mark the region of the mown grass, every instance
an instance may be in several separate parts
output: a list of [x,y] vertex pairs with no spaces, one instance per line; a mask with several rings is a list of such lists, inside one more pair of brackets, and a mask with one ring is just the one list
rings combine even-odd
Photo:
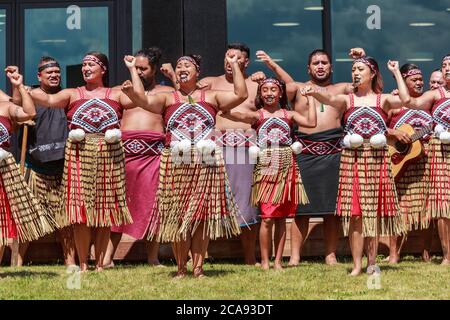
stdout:
[[68,289],[67,282],[70,276],[65,267],[60,265],[41,265],[18,268],[2,267],[0,271],[0,299],[169,299],[173,300],[206,299],[246,299],[281,300],[306,299],[450,299],[450,267],[439,265],[440,260],[434,259],[432,263],[423,263],[419,258],[407,257],[400,264],[393,266],[386,263],[380,263],[381,271],[381,290],[369,289],[367,285],[368,275],[364,274],[357,277],[349,277],[348,273],[352,266],[351,260],[347,258],[343,263],[332,267],[324,265],[321,261],[306,261],[294,268],[287,268],[282,271],[264,271],[257,268],[226,261],[208,262],[205,266],[205,272],[208,277],[201,279],[195,279],[191,277],[176,280],[172,279],[177,267],[169,263],[164,267],[149,267],[145,265],[119,265],[114,268],[100,273],[90,272],[81,275],[80,282],[81,289]]

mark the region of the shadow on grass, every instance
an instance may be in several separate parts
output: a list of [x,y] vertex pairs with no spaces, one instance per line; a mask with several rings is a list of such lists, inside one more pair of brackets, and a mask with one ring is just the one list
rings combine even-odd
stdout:
[[44,271],[41,272],[37,271],[29,271],[23,270],[21,271],[11,271],[1,272],[0,270],[0,278],[5,278],[9,277],[16,278],[23,277],[27,277],[44,276],[49,278],[52,277],[59,277],[59,274],[54,272],[50,272]]

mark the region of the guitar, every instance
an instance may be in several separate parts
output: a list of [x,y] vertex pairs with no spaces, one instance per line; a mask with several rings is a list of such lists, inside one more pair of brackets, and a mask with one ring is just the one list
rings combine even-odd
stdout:
[[424,150],[423,145],[420,139],[427,134],[433,130],[433,124],[428,125],[417,131],[409,124],[403,124],[397,129],[406,133],[410,135],[412,142],[408,144],[403,143],[392,137],[388,138],[388,151],[391,158],[392,166],[392,172],[395,180],[399,179],[408,166],[408,165],[417,161],[424,155]]

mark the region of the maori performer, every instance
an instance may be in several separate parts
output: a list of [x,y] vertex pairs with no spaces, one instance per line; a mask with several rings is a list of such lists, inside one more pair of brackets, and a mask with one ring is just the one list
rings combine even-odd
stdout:
[[[114,267],[113,258],[116,250],[124,233],[136,239],[145,239],[149,227],[151,215],[159,180],[159,173],[160,155],[165,143],[164,124],[162,116],[148,111],[138,107],[124,110],[121,123],[121,127],[125,156],[126,186],[127,203],[133,220],[132,224],[112,227],[111,240],[105,259],[105,266]],[[173,91],[172,87],[156,84],[156,74],[161,60],[161,49],[154,47],[146,49],[142,49],[135,54],[136,62],[135,67],[145,90],[145,94],[152,95],[159,92]],[[149,265],[161,265],[158,258],[159,246],[158,241],[146,241],[147,249],[147,258]]]
[[368,273],[371,273],[376,261],[378,242],[378,236],[401,235],[404,231],[394,181],[391,170],[391,160],[388,154],[386,143],[386,122],[389,110],[399,108],[403,105],[398,97],[390,94],[382,94],[382,80],[377,63],[371,56],[355,59],[352,66],[352,77],[354,85],[354,93],[346,95],[341,94],[331,95],[325,91],[314,90],[310,85],[305,88],[304,93],[312,96],[322,103],[335,107],[345,112],[344,120],[346,136],[343,140],[344,149],[341,156],[339,182],[336,209],[336,214],[341,217],[344,229],[344,234],[349,236],[354,265],[351,275],[359,275],[362,270],[362,259],[364,248],[364,238],[367,238],[368,248]]
[[[143,86],[134,68],[131,68],[133,84],[127,81],[123,84],[123,91],[127,93],[134,103],[154,113],[163,114],[167,132],[166,144],[161,157],[159,184],[156,203],[150,226],[149,238],[173,242],[173,250],[177,261],[178,269],[176,277],[184,277],[187,272],[187,262],[189,249],[192,253],[194,277],[203,277],[203,263],[209,240],[237,235],[241,232],[236,218],[238,211],[230,187],[225,169],[221,151],[211,139],[214,132],[215,116],[219,110],[224,111],[234,108],[247,98],[247,87],[235,55],[226,57],[232,68],[234,83],[234,91],[201,90],[197,87],[197,78],[200,72],[200,57],[192,55],[179,57],[175,70],[179,89],[171,93],[158,93],[152,96],[144,94]],[[130,64],[134,64],[135,58],[129,56]]]
[[428,145],[428,155],[425,170],[427,188],[425,189],[426,195],[424,206],[425,213],[428,219],[437,220],[438,231],[443,252],[443,265],[450,265],[450,157],[450,67],[450,53],[442,59],[441,71],[444,76],[445,85],[437,89],[428,91],[419,97],[412,97],[409,93],[408,89],[403,80],[397,61],[390,61],[389,68],[394,75],[397,82],[400,97],[403,103],[411,108],[429,111],[433,117],[434,123],[434,133]]
[[18,122],[23,122],[31,119],[35,116],[36,112],[34,104],[23,84],[23,77],[17,72],[9,72],[7,69],[7,74],[14,88],[18,93],[22,102],[22,107],[10,102],[4,101],[0,102],[0,246],[5,246],[8,242],[8,238],[17,238],[19,242],[30,241],[35,240],[53,231],[56,226],[55,222],[51,215],[44,209],[40,206],[39,202],[33,195],[26,183],[13,156],[9,151],[10,143],[10,137],[15,124]]
[[437,89],[445,85],[445,83],[443,75],[440,69],[436,69],[431,73],[429,81],[429,89],[432,90]]
[[[35,124],[29,128],[27,143],[26,160],[25,164],[27,168],[25,176],[33,193],[39,201],[42,207],[47,210],[55,217],[60,205],[61,193],[61,185],[64,166],[64,148],[68,133],[66,116],[63,109],[54,109],[38,106],[36,108],[36,115],[33,120]],[[60,81],[61,81],[60,73],[61,71],[59,63],[53,58],[48,56],[42,56],[39,62],[37,76],[39,82],[39,86],[32,90],[41,90],[48,93],[56,93],[61,91]],[[64,228],[59,229],[57,233],[62,247],[65,266],[76,265],[75,256],[75,246],[72,225]],[[18,265],[22,266],[29,243],[26,242],[19,245],[19,250]]]
[[[296,156],[302,177],[305,189],[309,197],[310,203],[298,205],[294,221],[291,225],[291,254],[289,265],[296,266],[300,262],[303,245],[306,240],[309,229],[309,221],[311,217],[323,217],[323,230],[325,245],[325,262],[329,265],[337,264],[336,253],[340,232],[339,218],[334,215],[338,187],[339,169],[343,131],[341,124],[344,110],[334,108],[313,99],[317,114],[317,126],[312,128],[304,127],[295,131],[295,137],[303,146],[302,152]],[[307,69],[310,80],[305,83],[293,82],[293,78],[275,62],[263,51],[258,51],[257,56],[279,77],[286,82],[289,100],[293,101],[294,108],[297,112],[304,113],[308,111],[308,107],[298,101],[299,92],[306,84],[333,94],[346,94],[352,92],[353,88],[350,83],[339,83],[333,84],[331,80],[332,70],[331,58],[327,52],[321,49],[316,49],[309,54]],[[366,54],[362,48],[352,48],[348,54],[355,59]]]
[[[219,112],[216,118],[216,129],[220,130],[220,136],[216,139],[216,143],[222,146],[227,173],[240,213],[238,216],[238,221],[241,227],[240,239],[244,255],[244,262],[248,265],[256,265],[256,240],[259,227],[258,209],[251,204],[250,199],[254,164],[249,157],[249,147],[256,146],[256,138],[251,130],[250,125],[239,120],[234,121],[225,117]],[[233,110],[244,112],[256,111],[254,100],[256,96],[258,84],[246,72],[250,62],[250,50],[246,44],[240,43],[230,43],[225,54],[224,61],[224,74],[216,77],[206,77],[199,82],[213,90],[233,90],[233,76],[232,67],[229,63],[227,57],[233,55],[237,56],[240,69],[244,76],[248,92],[248,98]]]
[[88,262],[91,240],[91,231],[95,231],[94,245],[95,249],[96,271],[103,271],[103,261],[109,239],[111,226],[131,223],[132,219],[126,204],[124,168],[124,156],[119,125],[124,107],[131,107],[132,103],[118,88],[108,88],[108,58],[100,52],[89,52],[83,59],[82,70],[83,78],[86,83],[83,87],[66,89],[54,94],[49,94],[42,91],[32,91],[32,97],[38,104],[54,108],[64,108],[70,130],[65,149],[65,163],[62,186],[62,201],[57,216],[57,222],[62,227],[73,225],[75,242],[80,265],[80,269],[83,273],[88,270]]
[[[410,164],[400,178],[396,182],[396,187],[403,218],[407,231],[418,230],[423,230],[422,234],[424,242],[424,246],[422,256],[424,261],[430,261],[430,251],[432,231],[430,220],[424,213],[423,209],[425,197],[424,189],[426,191],[425,174],[425,167],[427,160],[428,146],[428,142],[431,136],[424,132],[420,140],[424,147],[425,155],[416,161]],[[431,132],[433,120],[429,111],[423,110],[416,110],[405,108],[399,109],[391,110],[389,114],[388,135],[405,144],[411,143],[411,138],[409,134],[403,131],[397,130],[404,124],[410,124],[417,132],[429,126]],[[401,67],[400,71],[408,89],[409,93],[412,97],[420,97],[423,93],[423,89],[424,83],[422,73],[419,67],[413,64],[406,64]],[[395,236],[391,236],[390,243],[390,248],[389,263],[399,263],[401,246],[405,239]]]
[[248,112],[244,113],[236,111],[222,114],[226,117],[251,124],[257,134],[259,147],[250,147],[250,156],[259,158],[254,173],[251,199],[254,206],[259,206],[261,211],[260,216],[262,220],[260,231],[261,268],[266,270],[270,269],[269,262],[272,245],[272,229],[275,224],[275,235],[274,239],[275,253],[274,269],[282,269],[282,260],[286,234],[286,217],[292,217],[295,213],[298,204],[305,204],[309,201],[302,184],[300,173],[293,154],[301,152],[301,146],[299,142],[293,142],[292,135],[292,127],[294,123],[299,126],[312,127],[316,125],[316,111],[313,103],[310,104],[308,115],[305,117],[294,111],[287,111],[287,99],[285,83],[274,78],[267,78],[259,83],[255,104],[258,109],[256,112]]

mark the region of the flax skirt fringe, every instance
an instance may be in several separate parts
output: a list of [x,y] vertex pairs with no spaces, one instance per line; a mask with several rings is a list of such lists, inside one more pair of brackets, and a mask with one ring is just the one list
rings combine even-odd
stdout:
[[391,170],[391,163],[386,147],[379,149],[373,149],[369,145],[365,145],[357,149],[343,149],[341,157],[339,185],[336,212],[342,219],[344,234],[348,236],[350,219],[359,216],[362,218],[363,225],[362,236],[367,237],[398,235],[405,233],[405,229],[401,215],[394,181]]
[[262,149],[259,159],[254,171],[254,178],[251,197],[253,206],[257,206],[262,203],[266,203],[279,204],[287,202],[291,202],[296,205],[309,203],[309,201],[302,183],[299,170],[290,147],[283,147],[279,148],[270,148]]
[[61,197],[62,194],[61,189],[62,175],[46,175],[38,173],[29,169],[28,184],[33,194],[38,200],[42,207],[47,209],[54,218],[60,207]]
[[81,222],[89,227],[107,227],[124,224],[131,223],[132,219],[126,204],[125,185],[125,163],[122,142],[106,143],[103,134],[88,134],[82,142],[74,143],[68,138],[65,150],[65,163],[62,187],[62,200],[57,216],[57,222],[62,227]]
[[429,219],[450,218],[450,144],[442,144],[438,138],[434,137],[429,141],[429,152],[426,167],[427,197],[425,205],[425,210]]
[[[426,196],[426,170],[427,156],[425,155],[416,162],[410,164],[396,183],[396,187],[401,211],[405,226],[408,231],[426,229],[429,227],[430,221],[429,217],[425,213],[424,207]],[[425,154],[428,154],[428,143],[424,143]]]
[[148,239],[156,239],[161,242],[186,240],[188,234],[193,235],[201,223],[203,223],[203,234],[213,240],[222,237],[228,237],[240,234],[240,227],[237,221],[238,209],[234,199],[225,169],[221,148],[216,147],[214,155],[202,160],[196,149],[191,149],[191,153],[184,156],[172,154],[169,148],[163,149],[160,162],[160,173],[158,190],[150,224]]
[[0,162],[0,245],[7,245],[8,238],[17,238],[21,242],[36,240],[46,234],[53,232],[56,226],[55,222],[51,215],[45,210],[43,210],[38,201],[32,194],[20,172],[19,168],[11,154],[6,159]]

